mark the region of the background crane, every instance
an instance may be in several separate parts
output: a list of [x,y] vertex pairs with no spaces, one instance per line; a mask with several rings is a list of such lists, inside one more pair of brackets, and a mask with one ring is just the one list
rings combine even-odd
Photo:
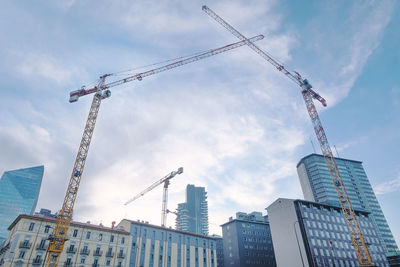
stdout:
[[170,183],[170,180],[178,174],[184,173],[183,172],[183,167],[179,167],[177,171],[174,171],[164,177],[158,181],[154,183],[149,187],[144,190],[140,193],[129,200],[123,205],[127,205],[139,198],[159,185],[163,183],[164,183],[163,192],[162,206],[161,223],[161,227],[165,227],[166,223],[167,213],[170,211],[167,209],[168,197],[168,187]]
[[323,106],[326,106],[326,101],[318,94],[312,90],[312,86],[307,80],[302,78],[298,72],[291,73],[280,63],[267,53],[263,51],[248,39],[220,17],[216,13],[206,6],[201,8],[210,16],[228,30],[239,39],[246,42],[248,46],[265,59],[290,79],[300,86],[303,97],[316,134],[325,160],[332,180],[349,230],[351,235],[351,239],[360,265],[365,266],[373,265],[373,261],[355,213],[351,203],[338,168],[333,155],[317,111],[313,102],[313,98],[321,102]]
[[[90,94],[94,94],[91,106],[78,151],[66,193],[64,199],[62,207],[57,218],[56,226],[53,232],[48,249],[48,256],[46,262],[46,266],[57,267],[60,257],[60,255],[63,250],[71,220],[72,220],[73,210],[86,160],[101,103],[102,100],[111,96],[111,92],[108,88],[126,83],[135,80],[142,80],[142,78],[181,66],[245,45],[247,41],[240,41],[215,49],[209,50],[181,60],[144,72],[140,73],[118,80],[106,84],[105,79],[114,74],[106,74],[100,77],[99,83],[94,87],[86,90],[84,86],[79,90],[71,92],[69,102],[76,102],[82,96]],[[249,39],[252,41],[257,41],[263,39],[264,35],[259,35]]]

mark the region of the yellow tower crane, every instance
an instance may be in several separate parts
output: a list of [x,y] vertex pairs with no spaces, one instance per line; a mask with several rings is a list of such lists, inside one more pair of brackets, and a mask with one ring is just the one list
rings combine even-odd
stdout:
[[333,155],[317,111],[313,102],[313,98],[321,102],[323,106],[326,106],[326,101],[317,93],[311,89],[312,85],[297,72],[292,73],[270,55],[262,50],[229,24],[225,21],[207,6],[203,6],[202,9],[211,17],[228,30],[239,39],[246,42],[249,47],[265,59],[290,79],[300,86],[302,95],[304,100],[316,134],[325,160],[339,200],[340,205],[348,227],[353,245],[360,265],[363,266],[373,266],[373,261],[359,223],[351,203],[341,176]]
[[[81,179],[93,134],[100,106],[102,100],[111,96],[111,92],[109,88],[116,86],[135,80],[141,80],[145,77],[165,71],[209,57],[213,56],[220,53],[237,48],[246,44],[247,41],[240,41],[216,49],[212,49],[180,60],[157,68],[120,79],[106,84],[105,79],[116,74],[106,74],[101,76],[98,85],[87,90],[84,86],[81,89],[71,92],[69,102],[76,102],[81,97],[90,94],[94,94],[88,117],[78,151],[62,207],[57,218],[56,226],[50,239],[50,243],[48,249],[48,256],[45,263],[46,267],[55,267],[57,266],[66,241],[69,227],[72,219],[74,206]],[[249,39],[253,42],[263,39],[264,35],[259,35]]]

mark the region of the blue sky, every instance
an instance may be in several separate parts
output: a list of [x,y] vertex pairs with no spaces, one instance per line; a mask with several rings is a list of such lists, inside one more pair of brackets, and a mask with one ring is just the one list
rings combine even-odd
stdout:
[[[96,81],[101,74],[121,71],[225,45],[237,41],[231,34],[206,15],[200,8],[204,3],[247,36],[266,35],[257,45],[283,62],[289,69],[299,71],[329,103],[327,108],[318,107],[330,144],[336,146],[341,157],[362,161],[391,228],[398,242],[400,237],[400,223],[398,209],[400,185],[399,133],[400,89],[399,62],[400,58],[399,5],[393,1],[329,1],[310,1],[305,4],[293,1],[134,1],[68,1],[3,1],[0,5],[0,71],[2,101],[0,123],[0,171],[45,164],[45,173],[38,206],[58,210],[61,206],[90,104],[90,96],[83,97],[76,103],[68,103],[69,92]],[[125,201],[171,171],[183,166],[186,171],[171,182],[168,208],[173,209],[183,200],[186,184],[190,183],[206,187],[208,192],[210,228],[212,233],[219,233],[218,227],[237,211],[261,211],[278,197],[303,198],[295,167],[300,158],[312,152],[310,138],[317,143],[298,87],[247,47],[241,48],[112,89],[112,98],[103,101],[75,208],[75,220],[107,224],[125,218],[145,220],[155,224],[160,222],[162,187],[156,189],[127,207],[122,206]],[[168,224],[173,225],[173,217],[169,215]]]

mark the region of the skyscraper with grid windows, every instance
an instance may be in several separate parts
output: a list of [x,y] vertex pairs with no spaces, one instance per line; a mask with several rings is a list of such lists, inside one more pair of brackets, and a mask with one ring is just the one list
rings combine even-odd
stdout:
[[[354,209],[360,210],[364,210],[371,213],[370,217],[374,225],[379,238],[386,253],[397,252],[398,248],[393,236],[366,174],[361,161],[339,158],[335,158],[338,167],[351,202]],[[332,205],[339,206],[337,195],[327,167],[323,156],[318,154],[310,154],[300,160],[297,166],[297,170],[305,200],[307,200]]]

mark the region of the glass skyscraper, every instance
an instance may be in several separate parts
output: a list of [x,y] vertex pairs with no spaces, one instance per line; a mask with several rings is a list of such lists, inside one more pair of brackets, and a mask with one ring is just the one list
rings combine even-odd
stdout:
[[178,204],[177,213],[178,213],[177,217],[176,226],[178,230],[188,231],[194,233],[208,235],[208,212],[207,193],[204,187],[198,187],[189,184],[186,188],[186,202]]
[[[343,181],[354,209],[359,210],[364,210],[371,213],[371,219],[374,225],[379,238],[386,253],[399,251],[397,245],[389,227],[362,165],[362,162],[358,161],[340,158],[335,158],[339,171],[342,175]],[[297,170],[304,196],[306,200],[332,205],[339,206],[338,198],[331,178],[323,156],[318,154],[310,154],[300,160],[297,166]]]
[[33,214],[36,207],[43,175],[44,171],[44,166],[38,166],[29,168],[14,170],[4,172],[0,180],[0,244],[8,237],[8,231],[7,229],[13,221],[17,218],[19,214]]

